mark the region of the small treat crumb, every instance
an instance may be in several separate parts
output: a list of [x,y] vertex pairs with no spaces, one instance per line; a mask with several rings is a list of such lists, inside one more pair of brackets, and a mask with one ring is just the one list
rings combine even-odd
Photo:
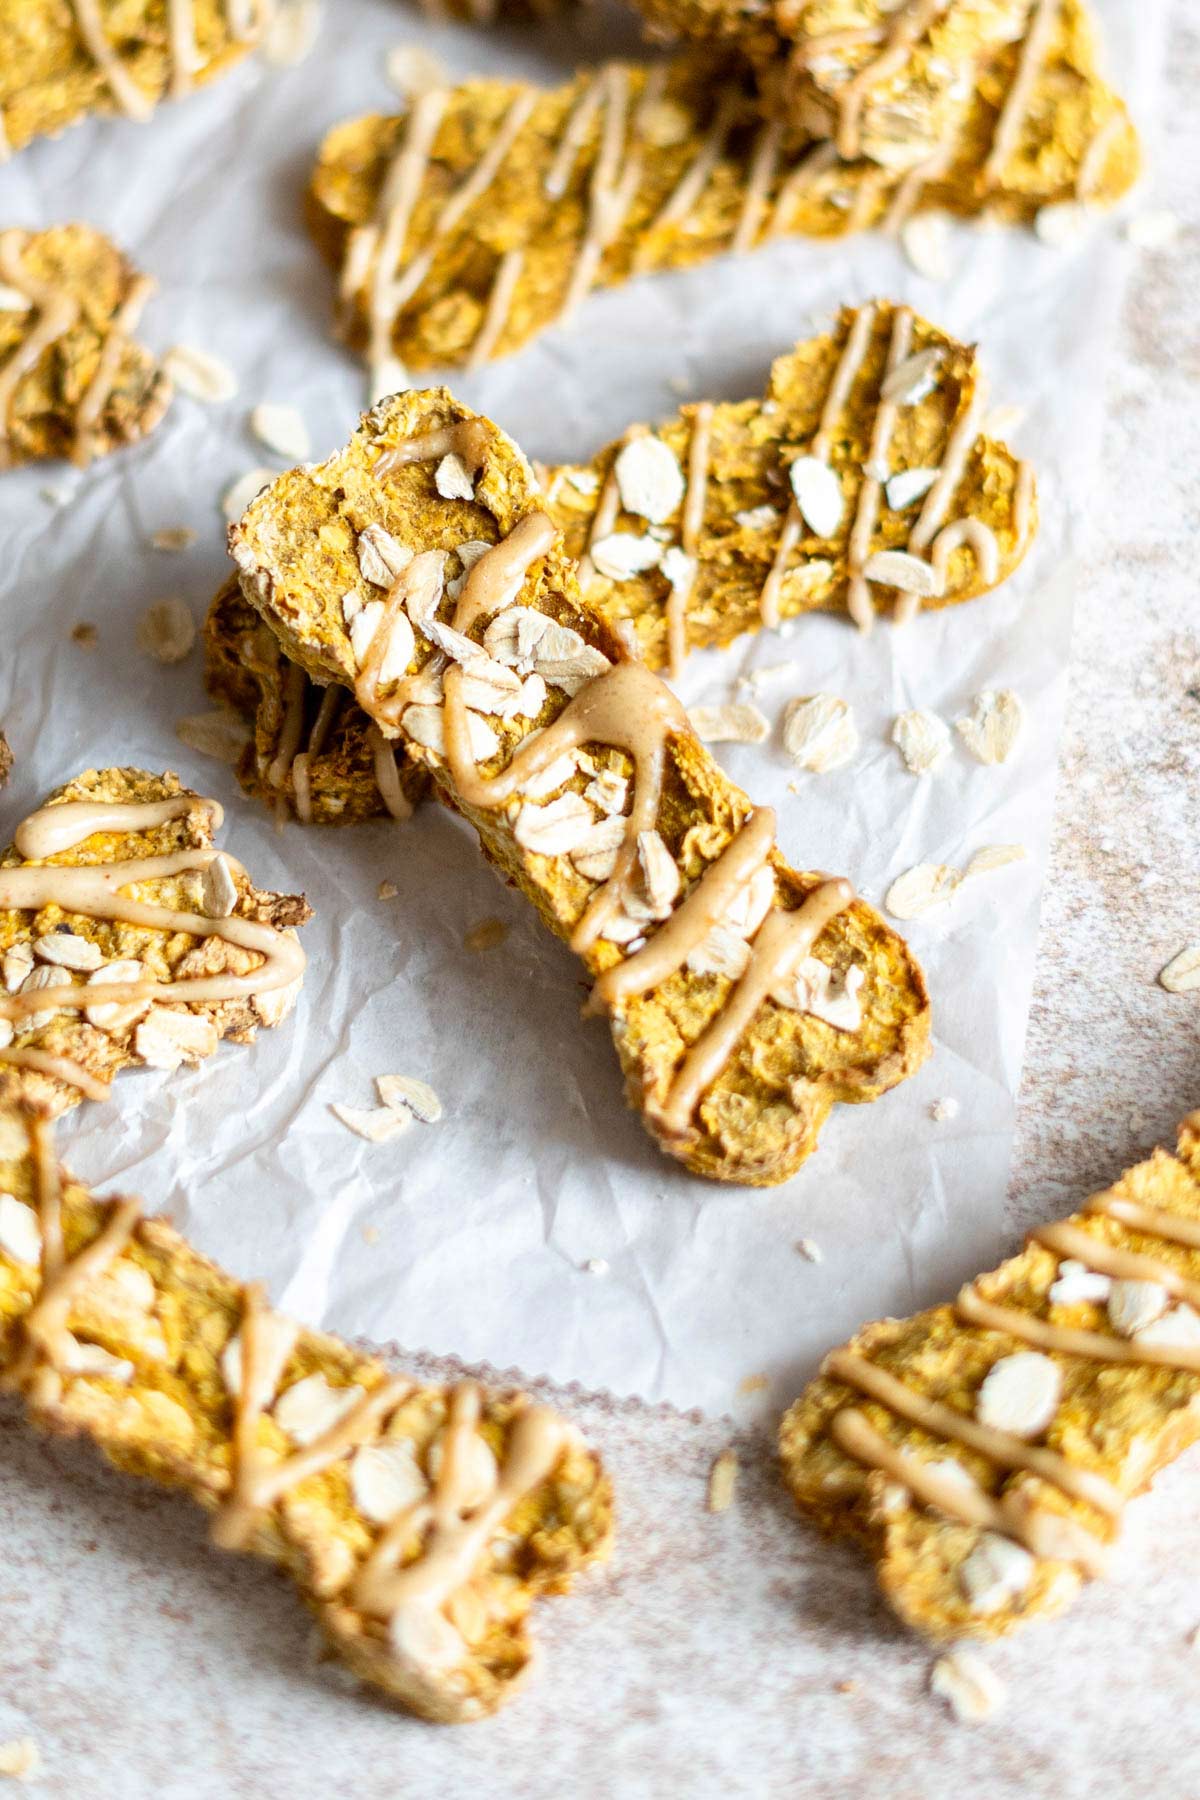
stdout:
[[192,528],[185,525],[161,528],[153,533],[150,540],[152,547],[157,551],[168,553],[177,553],[187,550],[197,540],[197,532]]
[[708,1485],[707,1506],[710,1513],[721,1513],[728,1509],[733,1500],[738,1470],[736,1451],[727,1447],[715,1459],[710,1469]]
[[381,901],[387,901],[397,898],[399,890],[397,886],[393,881],[386,879],[380,882],[377,891],[377,898]]
[[958,1720],[965,1722],[979,1722],[988,1718],[1002,1706],[1006,1697],[1006,1689],[1000,1678],[979,1656],[968,1650],[961,1649],[940,1657],[933,1665],[930,1676],[930,1691],[943,1699]]
[[584,1272],[597,1277],[605,1276],[609,1271],[610,1265],[606,1258],[592,1257],[585,1260],[582,1266]]
[[36,1743],[29,1737],[0,1743],[0,1776],[23,1782],[32,1782],[38,1779],[42,1770],[42,1759]]
[[508,936],[509,926],[499,918],[490,917],[484,919],[467,931],[463,940],[465,949],[472,952],[482,952],[498,947]]
[[835,1691],[842,1694],[852,1694],[857,1692],[859,1686],[858,1682],[852,1679],[837,1682],[835,1686]]
[[379,1227],[368,1223],[362,1227],[361,1235],[365,1243],[369,1245],[374,1245],[378,1243],[381,1235]]
[[70,635],[73,642],[81,648],[90,651],[97,646],[99,634],[96,626],[90,622],[82,621],[73,627]]
[[769,1385],[769,1377],[764,1373],[755,1373],[744,1378],[740,1381],[738,1390],[739,1394],[747,1396],[765,1390]]
[[70,491],[64,487],[47,484],[38,489],[40,496],[48,505],[60,507],[69,503],[71,496]]
[[929,1106],[929,1117],[936,1122],[942,1122],[956,1118],[960,1110],[960,1103],[956,1098],[949,1096],[936,1099]]
[[803,1258],[814,1265],[824,1262],[824,1254],[819,1245],[811,1238],[805,1237],[797,1242],[796,1249]]
[[1197,1624],[1188,1634],[1185,1640],[1189,1648],[1195,1651],[1200,1651],[1200,1624]]

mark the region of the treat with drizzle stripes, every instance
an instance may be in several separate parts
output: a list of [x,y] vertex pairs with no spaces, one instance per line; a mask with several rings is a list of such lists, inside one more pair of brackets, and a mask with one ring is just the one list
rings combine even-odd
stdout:
[[306,959],[295,932],[311,915],[304,898],[257,890],[242,866],[213,843],[223,812],[218,804],[184,788],[175,775],[118,768],[87,772],[60,789],[17,827],[12,847],[0,859],[0,1104],[25,1098],[54,1115],[86,1099],[107,1100],[111,1081],[122,1068],[140,1065],[170,1070],[213,1054],[222,1038],[245,1042],[291,1013],[302,981]]
[[162,419],[172,397],[172,384],[155,356],[133,338],[156,283],[136,270],[110,241],[87,225],[71,224],[34,232],[13,228],[0,231],[0,470],[34,460],[67,457],[80,466],[147,435]]
[[594,981],[592,1005],[608,1014],[631,1102],[661,1146],[699,1174],[756,1185],[787,1179],[810,1152],[834,1100],[871,1100],[910,1074],[928,1054],[928,1008],[922,976],[905,945],[841,878],[789,869],[774,846],[774,818],[730,783],[695,736],[677,699],[585,602],[527,461],[503,433],[440,390],[399,394],[367,414],[348,448],[318,466],[288,472],[261,493],[229,535],[244,595],[279,638],[286,655],[319,681],[347,687],[381,733],[431,772],[439,794],[474,825],[486,855],[580,956]]
[[1127,1501],[1200,1435],[1200,1112],[1180,1126],[1176,1153],[1159,1150],[1065,1221],[1033,1229],[1023,1252],[963,1288],[954,1302],[915,1316],[873,1323],[825,1360],[821,1373],[784,1417],[780,1440],[785,1476],[801,1510],[827,1532],[853,1536],[874,1560],[882,1592],[904,1621],[933,1637],[994,1636],[1069,1605],[1084,1581],[1106,1573]]
[[612,1530],[612,1489],[598,1461],[569,1422],[519,1392],[487,1390],[468,1380],[446,1388],[409,1379],[337,1339],[302,1329],[271,1310],[259,1285],[239,1283],[194,1251],[164,1220],[143,1217],[138,1200],[99,1200],[57,1165],[47,1124],[33,1113],[0,1106],[0,1386],[23,1395],[34,1424],[54,1433],[87,1436],[120,1470],[187,1491],[212,1514],[212,1537],[220,1547],[263,1556],[291,1575],[333,1652],[358,1678],[428,1719],[456,1723],[490,1714],[514,1694],[532,1667],[528,1615],[540,1596],[567,1590],[578,1570],[607,1556]]
[[276,0],[125,0],[117,7],[108,0],[0,0],[0,162],[38,136],[54,136],[91,113],[115,114],[141,123],[151,118],[160,101],[185,97],[193,88],[221,76],[257,46],[276,8]]
[[763,113],[755,84],[740,59],[692,49],[657,65],[610,63],[554,90],[485,79],[423,94],[403,117],[367,116],[335,128],[324,141],[310,187],[310,219],[318,244],[338,269],[341,329],[366,355],[375,396],[402,386],[402,371],[478,364],[516,350],[538,332],[568,320],[590,291],[644,272],[691,266],[788,235],[834,237],[872,225],[895,231],[921,206],[1017,221],[1030,221],[1042,206],[1078,197],[1109,205],[1128,188],[1137,170],[1136,141],[1121,103],[1098,78],[1069,33],[1039,57],[1018,118],[995,144],[1016,65],[990,77],[973,95],[958,135],[931,161],[896,170],[862,156],[844,162],[831,139],[790,138]]

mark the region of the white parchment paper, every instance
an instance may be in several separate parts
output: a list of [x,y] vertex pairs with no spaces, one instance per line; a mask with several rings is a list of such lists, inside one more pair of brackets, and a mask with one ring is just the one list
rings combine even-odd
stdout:
[[[227,358],[242,381],[237,399],[209,408],[182,397],[149,442],[83,473],[47,466],[4,476],[0,716],[20,762],[0,809],[4,836],[45,791],[90,765],[168,766],[227,805],[224,841],[263,885],[306,892],[314,906],[306,986],[294,1021],[188,1075],[126,1074],[108,1106],[82,1108],[61,1132],[80,1174],[141,1192],[232,1270],[268,1279],[276,1303],[315,1325],[713,1411],[732,1409],[749,1375],[757,1406],[786,1401],[824,1350],[868,1317],[910,1311],[986,1264],[998,1250],[1050,815],[1071,616],[1099,420],[1100,382],[1127,253],[1111,220],[1063,251],[1021,233],[957,227],[951,280],[933,286],[878,236],[832,245],[798,242],[592,297],[573,324],[487,371],[451,379],[463,398],[501,422],[533,457],[582,458],[633,420],[671,412],[683,398],[758,394],[772,359],[848,299],[898,297],[982,348],[995,399],[1028,409],[1013,441],[1038,467],[1042,528],[1026,565],[1000,595],[862,639],[842,621],[816,620],[692,660],[680,688],[688,704],[726,699],[737,675],[788,662],[755,696],[773,720],[793,695],[831,690],[853,704],[863,745],[851,768],[799,777],[778,744],[718,750],[734,778],[779,812],[781,845],[797,864],[844,872],[877,904],[893,876],[920,860],[961,863],[985,844],[1022,843],[1028,859],[968,884],[949,906],[907,927],[933,993],[937,1052],[922,1074],[874,1107],[837,1110],[816,1155],[786,1187],[760,1192],[702,1184],[661,1158],[625,1106],[605,1024],[579,1020],[579,969],[481,862],[469,830],[431,806],[408,826],[276,832],[224,769],[179,744],[173,722],[203,708],[198,655],[164,671],[135,650],[135,623],[150,600],[181,593],[199,619],[226,569],[218,495],[265,455],[247,433],[248,409],[262,399],[299,405],[321,456],[346,439],[363,399],[363,372],[330,340],[330,279],[303,231],[301,192],[321,132],[347,114],[390,107],[382,53],[404,39],[432,48],[456,74],[518,71],[548,81],[631,40],[629,26],[600,12],[527,33],[430,26],[385,0],[336,0],[312,58],[282,75],[249,66],[143,127],[96,121],[24,153],[0,173],[0,219],[29,227],[80,217],[110,232],[162,283],[141,334],[158,348],[183,340]],[[1004,768],[982,768],[958,745],[937,776],[913,778],[888,740],[895,713],[923,705],[954,721],[984,686],[1015,688],[1027,712],[1020,754]],[[446,1118],[384,1147],[362,1144],[329,1114],[330,1101],[370,1104],[374,1075],[419,1074],[443,1096]],[[1162,11],[1104,3],[1111,63],[1143,126],[1152,121]],[[511,925],[502,949],[471,956],[462,936],[486,915]],[[184,557],[154,552],[150,533],[183,522],[200,534]],[[79,620],[98,627],[91,652],[69,637]],[[958,1115],[937,1123],[929,1106],[949,1096]],[[802,1237],[821,1247],[819,1268],[794,1248]]]

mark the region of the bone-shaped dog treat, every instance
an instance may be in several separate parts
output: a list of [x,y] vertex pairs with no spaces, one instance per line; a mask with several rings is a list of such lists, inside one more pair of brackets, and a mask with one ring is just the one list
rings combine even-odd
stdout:
[[183,788],[174,775],[152,775],[136,769],[91,770],[56,792],[17,828],[13,845],[0,860],[0,1104],[27,1097],[51,1114],[63,1111],[85,1098],[105,1099],[116,1072],[133,1064],[168,1069],[212,1055],[222,1037],[248,1042],[260,1026],[277,1024],[293,1009],[306,962],[295,931],[311,914],[304,899],[256,890],[243,868],[212,842],[223,815],[218,804]]
[[142,122],[150,118],[160,100],[182,98],[194,87],[220,75],[256,46],[274,9],[274,0],[126,0],[116,9],[104,0],[0,0],[0,159],[41,135],[55,136],[91,112],[117,114]]
[[782,1421],[781,1447],[786,1478],[802,1511],[828,1532],[854,1536],[872,1557],[887,1600],[906,1621],[934,1637],[992,1636],[1069,1605],[1083,1581],[1104,1573],[1127,1500],[1200,1435],[1200,1112],[1181,1125],[1176,1156],[1159,1150],[1065,1221],[1033,1229],[1024,1251],[961,1290],[955,1302],[918,1315],[871,1324],[835,1353]]
[[66,457],[81,465],[148,434],[161,419],[172,397],[171,382],[152,354],[132,338],[155,283],[137,272],[107,239],[87,226],[72,224],[35,232],[12,228],[0,233],[0,470],[35,459]]
[[348,449],[318,467],[286,473],[260,495],[229,534],[244,593],[279,637],[287,655],[319,680],[345,685],[386,737],[403,739],[446,797],[478,830],[485,853],[580,955],[595,981],[592,1004],[608,1012],[632,1102],[661,1146],[699,1174],[763,1184],[787,1178],[807,1155],[834,1099],[871,1099],[915,1070],[927,1052],[928,1012],[922,977],[903,944],[842,880],[790,871],[773,847],[774,820],[728,781],[695,737],[677,700],[644,665],[626,660],[621,638],[580,599],[574,564],[564,554],[527,462],[504,434],[439,390],[399,394],[367,415]]
[[[1007,578],[1029,545],[1036,521],[1031,467],[979,431],[987,394],[975,354],[902,307],[879,302],[842,312],[836,328],[776,360],[763,401],[690,405],[656,428],[634,427],[587,463],[542,471],[546,511],[563,530],[568,550],[585,557],[585,596],[613,625],[632,627],[646,665],[676,671],[688,649],[727,643],[738,634],[818,608],[851,609],[864,627],[883,603],[895,617],[969,598]],[[209,691],[253,720],[256,737],[244,754],[239,776],[249,792],[292,805],[300,818],[347,823],[385,810],[403,818],[420,795],[420,773],[409,765],[397,775],[391,750],[339,688],[315,689],[301,670],[282,661],[276,640],[228,584],[214,602],[206,630]],[[878,570],[910,586],[892,589],[875,579]]]
[[260,1287],[238,1283],[196,1252],[162,1220],[142,1218],[137,1200],[99,1201],[57,1166],[45,1123],[11,1108],[0,1108],[0,1385],[24,1395],[34,1422],[52,1432],[88,1436],[118,1468],[191,1493],[211,1513],[216,1544],[265,1557],[291,1574],[335,1655],[360,1678],[427,1718],[451,1723],[481,1717],[511,1698],[531,1666],[528,1614],[540,1595],[567,1590],[579,1569],[606,1556],[611,1539],[612,1489],[598,1461],[569,1423],[517,1392],[486,1391],[470,1380],[448,1388],[419,1384],[334,1338],[305,1330],[269,1310]]
[[403,117],[368,116],[333,129],[323,144],[311,186],[311,221],[318,243],[340,270],[340,307],[344,331],[366,353],[376,394],[401,386],[397,361],[411,370],[479,363],[517,349],[537,332],[570,316],[589,291],[644,271],[690,266],[788,234],[836,236],[877,223],[896,229],[921,205],[1024,221],[1083,187],[1090,202],[1111,202],[1130,184],[1136,169],[1136,142],[1120,103],[1092,73],[1074,70],[1058,41],[1037,60],[1017,121],[1004,99],[1016,88],[1016,46],[982,74],[957,134],[938,156],[896,171],[864,157],[844,163],[830,139],[794,141],[764,112],[743,61],[692,49],[659,66],[610,64],[554,91],[487,79],[420,96]]

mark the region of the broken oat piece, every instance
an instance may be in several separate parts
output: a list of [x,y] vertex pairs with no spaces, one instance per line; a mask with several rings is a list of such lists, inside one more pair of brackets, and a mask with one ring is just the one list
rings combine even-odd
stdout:
[[15,228],[0,231],[0,470],[35,460],[68,458],[80,466],[147,435],[163,417],[172,396],[172,384],[155,356],[132,338],[154,287],[105,236],[85,225],[71,224],[36,232]]
[[[244,593],[293,659],[316,679],[349,689],[383,735],[431,773],[438,793],[477,829],[486,858],[534,904],[546,924],[576,950],[595,983],[591,1006],[608,1014],[631,1102],[661,1147],[701,1175],[755,1185],[785,1180],[811,1151],[833,1101],[873,1099],[918,1068],[928,1051],[928,1009],[922,976],[902,942],[843,880],[789,869],[774,846],[774,814],[751,805],[701,746],[678,701],[644,664],[626,660],[622,639],[580,596],[574,563],[565,555],[528,463],[506,435],[440,390],[399,394],[367,414],[349,447],[318,466],[282,474],[229,533]],[[471,470],[473,500],[443,496],[435,472],[451,452]]]
[[902,1619],[935,1639],[1000,1636],[1034,1616],[1064,1611],[1085,1581],[1106,1573],[1126,1503],[1200,1433],[1200,1112],[1182,1122],[1175,1156],[1160,1149],[1066,1221],[1035,1228],[1021,1253],[962,1289],[956,1301],[910,1318],[873,1323],[833,1354],[781,1423],[781,1449],[786,1479],[802,1511],[827,1532],[854,1536],[874,1560],[883,1592]]
[[405,386],[405,371],[477,364],[514,351],[543,329],[567,320],[591,291],[648,271],[688,267],[786,235],[836,237],[877,224],[894,231],[922,208],[1030,223],[1042,207],[1085,196],[1090,204],[1111,204],[1137,174],[1136,140],[1122,105],[1093,73],[1088,36],[1065,0],[1062,27],[1044,56],[1040,39],[1024,63],[1012,45],[981,73],[947,157],[893,170],[862,156],[844,162],[830,139],[787,133],[762,111],[761,96],[743,58],[691,48],[658,65],[610,63],[553,90],[488,78],[422,93],[402,116],[369,115],[335,127],[324,140],[310,186],[310,223],[321,250],[339,270],[339,325],[369,363],[373,398]]
[[572,1424],[518,1392],[484,1389],[469,1379],[448,1387],[421,1385],[332,1337],[305,1330],[270,1310],[260,1286],[237,1282],[192,1249],[164,1220],[143,1218],[138,1200],[100,1201],[56,1165],[47,1125],[10,1107],[0,1111],[0,1385],[23,1395],[33,1423],[59,1435],[86,1435],[120,1470],[188,1491],[210,1514],[216,1544],[262,1556],[290,1573],[333,1653],[358,1677],[427,1719],[457,1723],[490,1714],[514,1694],[532,1667],[528,1615],[541,1595],[566,1591],[579,1570],[606,1557],[612,1538],[612,1497],[609,1479]]
[[276,1025],[292,1010],[306,962],[295,932],[311,915],[304,898],[256,890],[244,869],[212,844],[223,815],[219,805],[182,787],[176,775],[115,768],[87,772],[60,789],[17,827],[12,847],[0,859],[0,1104],[26,1099],[54,1116],[86,1099],[107,1099],[111,1078],[128,1065],[171,1069],[212,1055],[222,1037],[247,1043],[261,1026]]
[[223,74],[257,45],[274,9],[273,0],[123,0],[118,8],[98,0],[0,0],[0,162],[38,136],[55,136],[90,113],[117,114],[138,121],[149,120],[161,100],[183,98],[191,89]]

